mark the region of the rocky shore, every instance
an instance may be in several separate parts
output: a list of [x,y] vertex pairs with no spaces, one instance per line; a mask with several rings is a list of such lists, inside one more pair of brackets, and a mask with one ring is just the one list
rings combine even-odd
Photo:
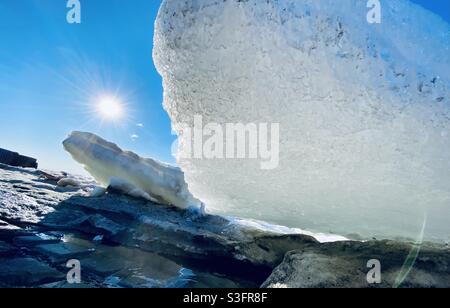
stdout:
[[[235,223],[225,218],[161,205],[144,200],[128,197],[110,189],[104,192],[88,179],[57,173],[0,165],[0,287],[41,287],[46,288],[93,287],[271,287],[450,287],[450,250],[449,246],[425,243],[419,247],[413,243],[388,241],[357,242],[353,241],[321,243],[312,237],[298,234],[289,235],[279,234]],[[80,260],[82,275],[82,284],[68,284],[66,262],[72,259]],[[372,259],[380,260],[382,279],[380,284],[369,284],[366,279],[368,271],[367,262]]]

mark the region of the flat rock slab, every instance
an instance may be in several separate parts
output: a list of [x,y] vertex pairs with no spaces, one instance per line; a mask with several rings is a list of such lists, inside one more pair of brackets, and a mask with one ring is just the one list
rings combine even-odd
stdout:
[[79,284],[75,283],[69,283],[65,280],[61,281],[43,284],[38,286],[38,288],[43,289],[85,289],[98,288],[103,286],[96,283],[83,283],[83,282]]
[[56,244],[62,241],[58,238],[50,236],[38,235],[30,235],[28,236],[20,236],[16,237],[13,239],[13,243],[15,246],[24,247],[30,247],[39,245],[52,244]]
[[20,228],[16,226],[10,224],[4,221],[0,220],[0,233],[3,230],[20,230]]
[[119,234],[127,231],[127,228],[101,215],[96,215],[89,217],[88,221],[92,227],[97,229],[103,234],[105,234],[109,236],[115,236],[119,235]]
[[17,252],[17,248],[16,248],[9,244],[4,242],[0,241],[0,257],[12,256],[13,255]]
[[51,244],[39,245],[33,248],[34,251],[47,257],[53,262],[56,263],[62,262],[66,262],[72,259],[76,259],[88,256],[95,251],[95,249],[91,249],[80,246],[75,244],[67,243],[60,243],[58,244]]
[[0,220],[0,240],[2,240],[6,241],[10,240],[12,236],[23,235],[29,235],[30,233],[21,229],[20,227],[13,225],[10,224],[4,221]]
[[126,260],[121,259],[117,256],[113,256],[101,254],[94,254],[86,258],[81,260],[81,265],[83,270],[87,270],[88,272],[93,273],[101,277],[106,277],[118,272],[122,270],[125,266]]
[[[373,241],[369,242],[347,242],[323,244],[319,246],[310,246],[303,249],[287,253],[283,261],[272,273],[262,287],[275,288],[391,288],[395,287],[418,288],[450,288],[450,249],[435,246],[431,244],[418,245],[391,241]],[[379,262],[379,272],[370,271],[375,268],[372,261]],[[380,281],[375,282],[368,278],[369,273],[369,278],[380,277]]]
[[41,284],[59,281],[65,278],[64,274],[37,260],[32,258],[13,258],[15,259],[0,260],[0,284],[6,284],[9,286],[21,287],[22,286],[35,286]]

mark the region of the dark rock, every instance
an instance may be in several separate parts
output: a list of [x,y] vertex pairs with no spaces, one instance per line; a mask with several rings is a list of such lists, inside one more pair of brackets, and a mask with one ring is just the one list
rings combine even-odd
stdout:
[[[305,247],[307,245],[312,244],[317,245],[319,244],[314,238],[303,235],[279,235],[255,234],[253,239],[250,241],[244,241],[236,245],[235,248],[238,252],[237,255],[242,251],[242,258],[248,260],[253,264],[260,264],[268,267],[269,268],[273,268],[279,264],[283,259],[286,253],[286,252]],[[248,234],[252,234],[250,230]]]
[[15,225],[10,224],[2,221],[0,221],[0,241],[11,242],[11,239],[18,236],[27,236],[34,235],[34,233],[30,230],[25,230]]
[[40,178],[41,178],[47,181],[51,182],[55,185],[57,185],[57,182],[61,180],[63,178],[67,176],[67,174],[63,173],[59,173],[47,171],[44,171],[40,170]]
[[87,258],[83,259],[80,261],[83,270],[94,274],[102,277],[106,277],[118,272],[124,269],[126,262],[121,258],[115,255],[95,254]]
[[[113,194],[108,194],[99,198],[74,197],[62,202],[61,207],[84,209],[89,213],[99,213],[88,219],[90,225],[82,224],[76,225],[79,231],[87,232],[95,236],[102,230],[108,232],[100,232],[108,239],[130,247],[137,246],[145,250],[179,258],[202,262],[216,258],[227,260],[226,265],[218,261],[216,267],[230,267],[234,264],[245,266],[265,268],[262,272],[270,271],[283,260],[284,254],[288,251],[302,247],[306,243],[316,242],[312,237],[300,235],[278,235],[258,230],[231,225],[229,220],[216,216],[209,215],[199,216],[184,210],[150,203]],[[118,238],[113,236],[126,230],[127,236]]]
[[35,234],[37,235],[21,236],[15,237],[13,240],[13,244],[20,247],[28,247],[47,244],[54,244],[58,243],[62,240],[61,239],[43,234]]
[[[285,258],[261,287],[315,288],[387,288],[398,287],[421,288],[450,288],[450,250],[442,247],[431,244],[418,245],[391,241],[372,241],[367,243],[357,242],[344,242],[323,244],[304,247],[303,249],[287,253]],[[381,283],[373,284],[368,282],[367,275],[370,270],[367,265],[369,260],[378,260],[381,265]]]
[[81,228],[81,225],[88,221],[89,217],[85,212],[80,211],[76,209],[72,209],[61,207],[58,210],[49,215],[47,215],[42,219],[37,222],[38,225],[43,227],[50,228],[56,230],[75,230]]
[[33,258],[16,258],[10,259],[0,260],[0,283],[15,287],[28,286],[36,286],[40,284],[48,283],[58,281],[65,278],[64,274]]
[[101,215],[98,215],[98,214],[93,216],[89,217],[88,221],[91,226],[95,229],[99,230],[99,233],[108,235],[112,237],[119,235],[119,234],[127,231],[126,227],[115,222]]
[[17,248],[7,243],[0,241],[0,257],[12,256],[13,255],[17,252]]
[[0,148],[0,163],[8,165],[17,167],[32,168],[37,169],[38,165],[36,159],[29,157],[20,155],[19,153],[13,152],[3,149]]
[[87,256],[96,250],[92,248],[87,248],[75,244],[67,243],[61,243],[59,244],[50,244],[40,245],[33,248],[33,250],[42,255],[46,257],[54,263],[66,262],[72,259],[78,259]]
[[0,234],[6,233],[10,233],[10,234],[14,233],[15,234],[21,230],[21,228],[17,226],[10,224],[1,220],[0,221]]
[[91,282],[85,282],[87,283],[82,282],[79,284],[75,283],[71,284],[69,283],[66,280],[55,282],[43,284],[38,286],[38,288],[43,289],[85,289],[98,288],[102,287],[102,285],[98,283],[90,281]]

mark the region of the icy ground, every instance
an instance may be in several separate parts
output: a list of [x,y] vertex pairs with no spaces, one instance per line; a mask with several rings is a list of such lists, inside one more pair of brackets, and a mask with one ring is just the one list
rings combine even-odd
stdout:
[[[191,211],[154,203],[145,199],[126,196],[113,188],[91,197],[91,190],[95,188],[90,180],[64,173],[16,168],[0,164],[0,287],[39,287],[50,288],[95,287],[250,287],[296,287],[300,286],[321,287],[374,287],[366,281],[366,261],[375,257],[383,263],[383,283],[376,287],[392,287],[400,279],[402,287],[450,287],[450,253],[448,245],[434,245],[423,243],[417,251],[417,244],[388,241],[345,241],[321,243],[306,235],[290,234],[292,230],[253,221],[231,220],[219,216],[203,215]],[[80,260],[82,272],[82,285],[69,285],[66,280],[66,262],[73,259]],[[410,260],[411,252],[417,252],[416,259]],[[68,183],[78,186],[60,186]]]
[[[94,287],[111,287],[116,288],[141,287],[258,287],[264,278],[254,274],[252,280],[247,277],[232,275],[233,267],[230,262],[230,277],[226,273],[218,274],[207,265],[209,256],[214,259],[213,251],[218,249],[213,239],[221,236],[212,234],[210,230],[241,229],[222,219],[203,219],[203,230],[193,221],[199,215],[155,204],[143,199],[127,197],[120,194],[107,192],[95,197],[90,197],[97,184],[90,179],[58,172],[17,168],[0,164],[0,287],[41,287],[45,288]],[[69,285],[66,281],[67,270],[65,263],[70,259],[79,259],[82,267],[82,285]],[[71,179],[79,185],[62,187],[63,179]],[[192,267],[189,260],[202,259],[202,266]],[[221,241],[226,242],[225,237]]]

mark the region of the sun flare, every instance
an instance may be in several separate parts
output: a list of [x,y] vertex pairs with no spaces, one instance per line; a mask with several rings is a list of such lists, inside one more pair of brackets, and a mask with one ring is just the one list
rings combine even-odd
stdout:
[[101,96],[97,103],[97,110],[101,117],[108,120],[116,120],[121,119],[124,115],[124,108],[120,100],[117,98],[113,96]]

